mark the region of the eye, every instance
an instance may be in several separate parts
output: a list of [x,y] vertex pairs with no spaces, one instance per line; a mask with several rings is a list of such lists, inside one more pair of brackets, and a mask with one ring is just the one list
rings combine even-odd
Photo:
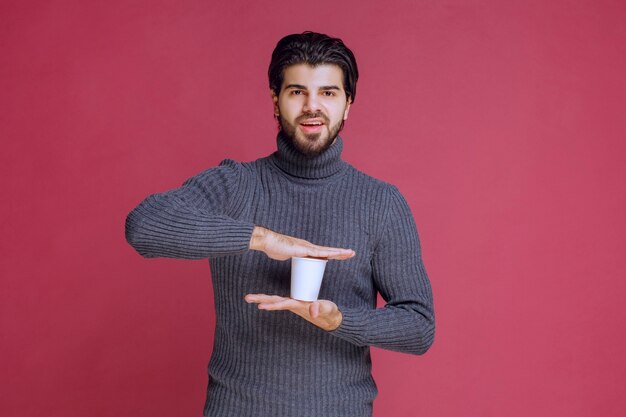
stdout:
[[304,91],[300,90],[292,90],[291,93],[293,95],[299,95]]
[[324,91],[323,94],[330,97],[335,95],[335,93],[331,91]]

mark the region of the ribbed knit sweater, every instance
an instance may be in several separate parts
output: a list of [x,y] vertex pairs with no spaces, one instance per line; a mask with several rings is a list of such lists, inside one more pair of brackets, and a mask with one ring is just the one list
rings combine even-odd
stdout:
[[[344,142],[339,136],[329,149],[312,159],[303,155],[279,132],[276,152],[264,158],[242,163],[227,159],[189,179],[179,188],[149,196],[127,216],[126,239],[143,257],[208,258],[213,282],[216,322],[213,352],[208,366],[209,379],[204,417],[370,417],[377,390],[371,374],[370,346],[419,355],[429,348],[434,338],[434,314],[431,287],[422,261],[419,237],[409,206],[396,187],[362,173],[341,159]],[[290,262],[273,260],[261,252],[248,249],[255,224],[320,245],[353,249],[357,256],[344,261],[328,260],[319,298],[335,302],[344,317],[340,326],[334,331],[324,331],[289,311],[264,311],[244,301],[245,294],[256,293],[290,296]],[[377,309],[377,292],[387,303]]]

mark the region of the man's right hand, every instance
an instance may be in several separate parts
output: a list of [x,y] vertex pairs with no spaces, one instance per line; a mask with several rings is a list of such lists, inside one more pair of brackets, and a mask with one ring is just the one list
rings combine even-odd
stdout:
[[304,240],[285,235],[280,234],[259,226],[255,226],[250,243],[250,249],[264,252],[268,257],[278,260],[287,260],[293,257],[314,257],[327,259],[342,260],[348,259],[356,255],[352,249],[345,249],[321,246],[316,245]]

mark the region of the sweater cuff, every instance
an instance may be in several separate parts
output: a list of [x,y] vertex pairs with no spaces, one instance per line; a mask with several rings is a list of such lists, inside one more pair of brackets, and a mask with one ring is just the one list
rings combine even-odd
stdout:
[[365,334],[366,328],[366,318],[367,314],[365,310],[354,308],[345,308],[339,307],[339,309],[342,314],[342,321],[338,328],[328,332],[332,335],[358,346],[365,346],[363,335]]

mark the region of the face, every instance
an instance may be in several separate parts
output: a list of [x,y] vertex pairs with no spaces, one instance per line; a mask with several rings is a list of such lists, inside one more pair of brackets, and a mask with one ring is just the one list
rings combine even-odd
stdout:
[[304,64],[298,64],[287,67],[284,71],[284,77],[280,93],[277,97],[273,90],[271,93],[274,104],[274,112],[285,135],[301,153],[310,156],[318,155],[332,145],[347,118],[350,105],[343,86],[343,72],[339,66],[331,64],[325,64],[314,67]]

